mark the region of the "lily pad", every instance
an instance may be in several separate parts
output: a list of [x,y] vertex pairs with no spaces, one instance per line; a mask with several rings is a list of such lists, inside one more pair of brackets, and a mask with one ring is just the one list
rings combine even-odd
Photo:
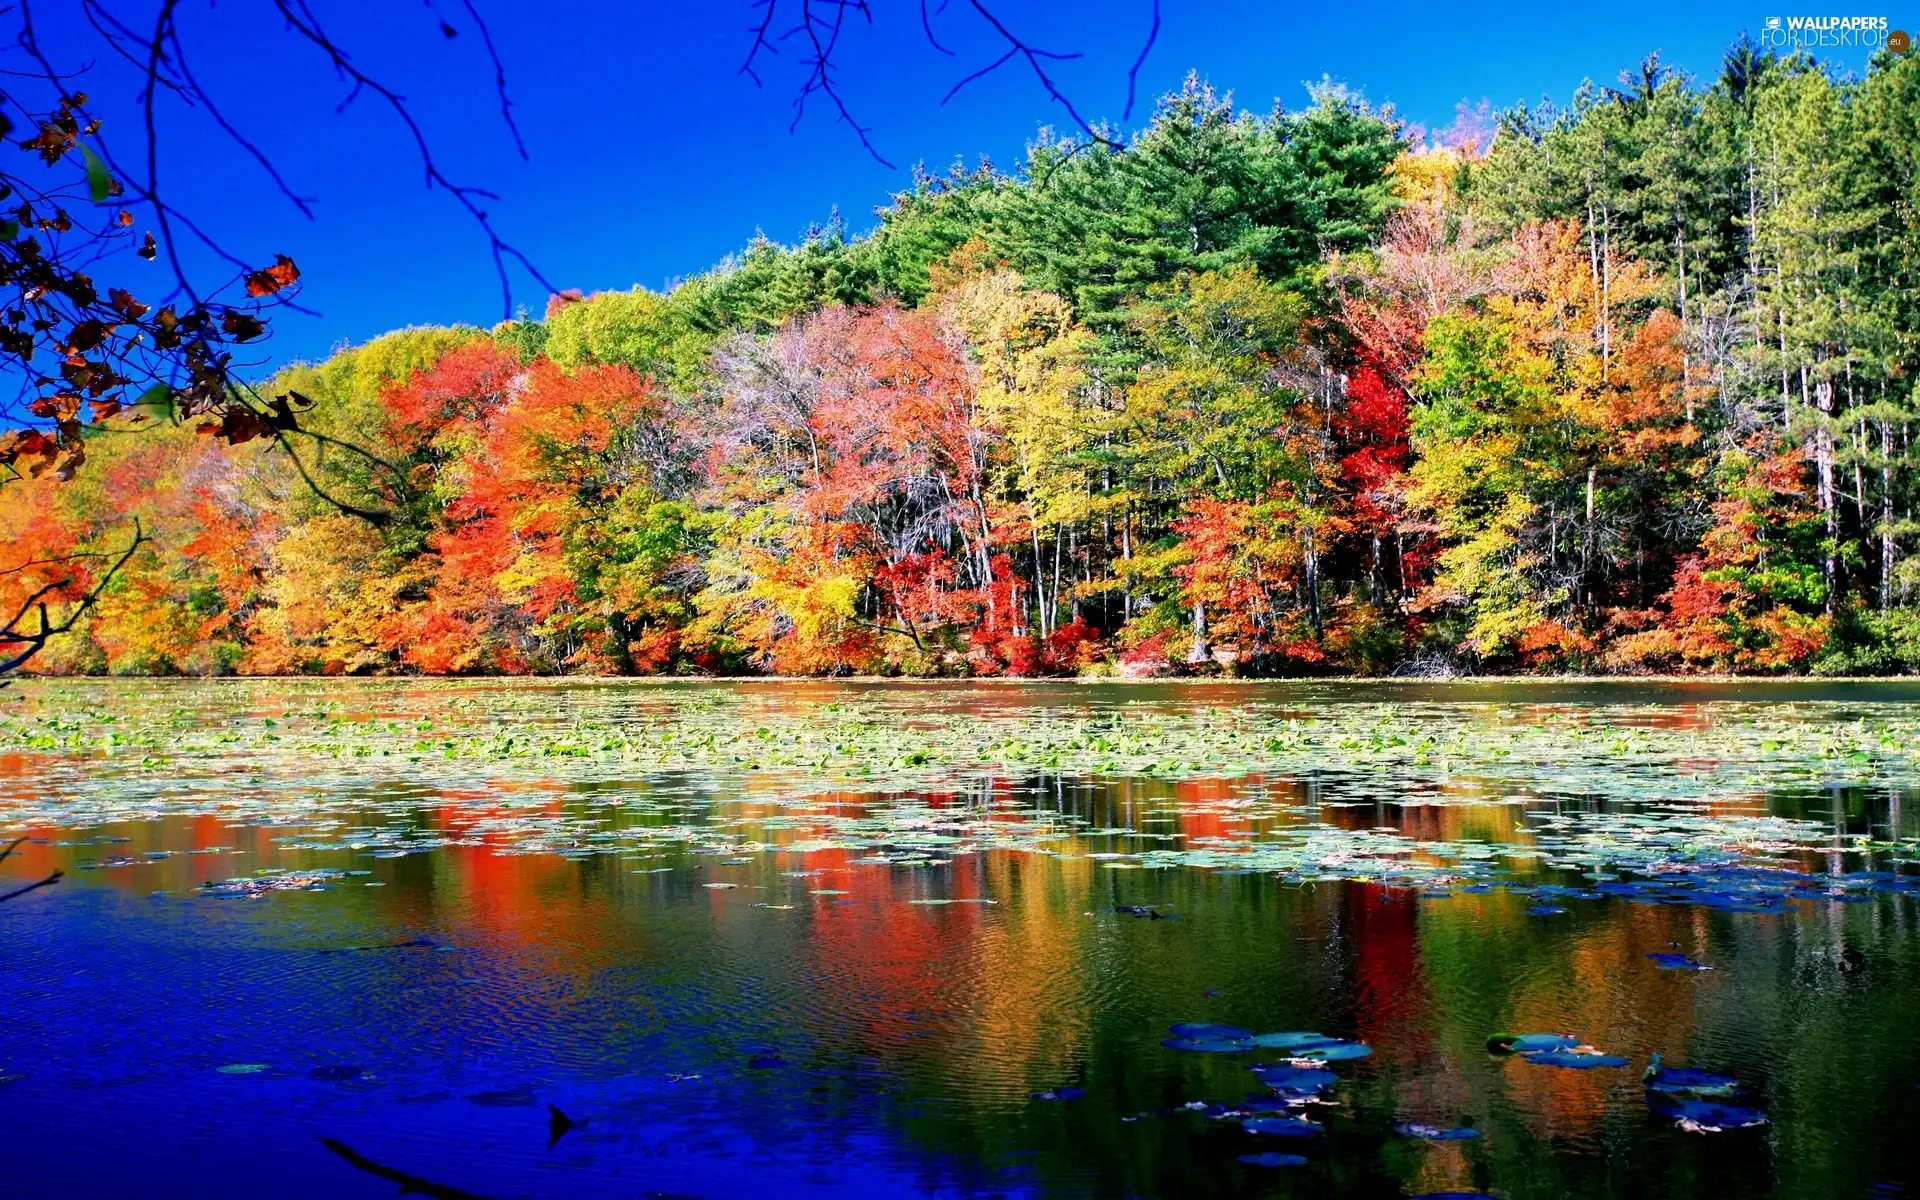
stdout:
[[1177,1038],[1226,1041],[1254,1041],[1254,1035],[1242,1028],[1227,1025],[1189,1022],[1173,1024],[1169,1031]]
[[270,1064],[262,1063],[241,1062],[222,1065],[215,1068],[218,1073],[230,1075],[246,1075],[262,1073],[271,1069]]
[[1395,1125],[1396,1131],[1403,1135],[1430,1141],[1451,1141],[1475,1139],[1482,1136],[1482,1131],[1469,1126],[1459,1127],[1443,1127],[1430,1124],[1408,1122]]
[[1487,1050],[1496,1053],[1528,1053],[1571,1049],[1580,1043],[1574,1036],[1558,1034],[1526,1033],[1518,1034],[1501,1032],[1487,1038]]
[[1650,953],[1644,957],[1654,962],[1660,970],[1710,971],[1716,968],[1701,963],[1687,955],[1671,953]]
[[1663,1066],[1657,1054],[1642,1079],[1643,1086],[1650,1091],[1678,1094],[1707,1095],[1730,1095],[1739,1090],[1740,1084],[1736,1077],[1695,1068]]
[[1624,1068],[1630,1064],[1627,1058],[1595,1052],[1582,1052],[1571,1050],[1556,1050],[1521,1053],[1520,1058],[1534,1064],[1581,1070],[1600,1068]]
[[1259,1117],[1243,1120],[1242,1127],[1251,1133],[1294,1137],[1306,1137],[1317,1136],[1324,1132],[1324,1127],[1315,1122],[1293,1117]]
[[1252,1069],[1263,1085],[1279,1091],[1294,1092],[1310,1092],[1332,1086],[1339,1078],[1331,1072],[1316,1068],[1278,1064],[1258,1066]]
[[1332,1042],[1338,1040],[1319,1033],[1311,1032],[1280,1032],[1256,1035],[1250,1039],[1255,1046],[1276,1049],[1291,1049]]
[[1767,1114],[1760,1109],[1724,1103],[1715,1100],[1684,1097],[1650,1090],[1646,1095],[1649,1109],[1657,1115],[1671,1119],[1690,1132],[1722,1132],[1728,1130],[1760,1126],[1770,1123]]
[[1313,1044],[1295,1051],[1292,1056],[1298,1060],[1323,1061],[1346,1061],[1370,1056],[1373,1052],[1370,1046],[1363,1043],[1337,1041]]

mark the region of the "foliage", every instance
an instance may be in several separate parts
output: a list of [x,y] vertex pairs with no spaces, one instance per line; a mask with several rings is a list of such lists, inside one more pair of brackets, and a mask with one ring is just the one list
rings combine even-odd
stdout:
[[1251,116],[1191,79],[1128,145],[1042,136],[1017,176],[982,166],[916,178],[862,238],[834,218],[789,248],[764,239],[672,291],[557,295],[542,320],[400,332],[281,373],[265,391],[302,396],[299,426],[264,448],[163,426],[90,438],[95,464],[69,483],[36,478],[0,494],[0,523],[21,564],[0,577],[0,600],[82,598],[129,515],[149,534],[41,666],[62,671],[1093,674],[1391,672],[1399,669],[1900,672],[1914,666],[1911,432],[1920,330],[1910,149],[1920,101],[1920,60],[1883,55],[1862,80],[1751,53],[1704,87],[1649,59],[1617,89],[1583,88],[1569,108],[1504,113],[1497,137],[1465,126],[1428,146],[1348,92],[1321,87],[1303,112]]

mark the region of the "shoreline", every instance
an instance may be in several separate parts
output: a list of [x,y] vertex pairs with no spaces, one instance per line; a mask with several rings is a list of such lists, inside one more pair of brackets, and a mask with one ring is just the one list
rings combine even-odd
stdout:
[[1491,685],[1700,684],[1713,685],[1889,684],[1920,683],[1920,674],[1873,676],[1752,675],[1487,675],[1435,677],[1357,675],[1242,678],[1219,676],[1168,676],[1131,679],[1112,676],[933,677],[866,675],[829,676],[761,675],[331,675],[298,674],[266,675],[47,675],[19,673],[3,681],[45,683],[71,682],[172,681],[253,683],[308,681],[405,683],[594,684],[700,685],[705,684],[791,684],[1032,687],[1037,686],[1223,686],[1251,687],[1321,685],[1345,686],[1368,685],[1422,686]]

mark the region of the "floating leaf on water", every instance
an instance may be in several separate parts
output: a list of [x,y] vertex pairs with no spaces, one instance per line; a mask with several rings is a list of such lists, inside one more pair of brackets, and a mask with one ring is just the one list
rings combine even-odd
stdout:
[[1316,1068],[1287,1065],[1266,1065],[1253,1068],[1261,1083],[1277,1092],[1295,1094],[1310,1094],[1332,1086],[1338,1079],[1332,1072]]
[[733,889],[738,887],[739,885],[729,882],[709,882],[702,885],[706,888],[718,890],[721,889]]
[[1687,955],[1671,953],[1651,953],[1644,956],[1655,963],[1660,970],[1710,971],[1716,969],[1711,966],[1701,963]]
[[1630,1065],[1627,1058],[1595,1052],[1582,1052],[1571,1050],[1524,1052],[1519,1056],[1528,1063],[1574,1069],[1621,1068]]
[[1395,1129],[1403,1135],[1431,1141],[1445,1141],[1468,1140],[1482,1137],[1482,1131],[1469,1126],[1447,1128],[1424,1123],[1408,1123],[1396,1124]]
[[1259,1117],[1243,1120],[1242,1127],[1251,1133],[1295,1137],[1305,1137],[1316,1136],[1324,1132],[1324,1127],[1317,1123],[1294,1117]]
[[1029,1093],[1032,1099],[1046,1101],[1063,1101],[1083,1098],[1087,1093],[1083,1088],[1067,1087]]
[[1250,1165],[1274,1168],[1305,1165],[1310,1161],[1301,1155],[1272,1152],[1267,1153],[1240,1155],[1238,1161]]
[[1563,907],[1545,904],[1532,906],[1527,909],[1527,914],[1531,916],[1542,916],[1563,915],[1570,911]]
[[1316,1032],[1293,1031],[1262,1034],[1253,1036],[1250,1040],[1258,1047],[1277,1049],[1289,1049],[1337,1041],[1338,1040]]
[[1532,1033],[1518,1034],[1501,1032],[1487,1038],[1487,1050],[1496,1053],[1520,1053],[1571,1049],[1579,1044],[1578,1039],[1569,1035]]
[[219,1073],[230,1075],[245,1075],[262,1073],[270,1069],[270,1064],[242,1062],[222,1065],[214,1069]]
[[1168,1031],[1178,1038],[1202,1040],[1235,1041],[1250,1041],[1255,1039],[1249,1031],[1239,1027],[1219,1024],[1192,1022],[1185,1022],[1171,1025]]
[[1315,1044],[1295,1051],[1292,1056],[1295,1060],[1310,1061],[1343,1061],[1369,1057],[1373,1052],[1371,1047],[1363,1043],[1337,1041]]
[[1643,1087],[1650,1091],[1700,1095],[1732,1095],[1740,1088],[1736,1077],[1695,1068],[1664,1066],[1661,1054],[1655,1053],[1642,1078]]
[[1649,1109],[1657,1115],[1671,1119],[1690,1132],[1716,1132],[1769,1124],[1768,1115],[1760,1109],[1723,1103],[1715,1100],[1684,1097],[1657,1091],[1647,1091],[1646,1098]]

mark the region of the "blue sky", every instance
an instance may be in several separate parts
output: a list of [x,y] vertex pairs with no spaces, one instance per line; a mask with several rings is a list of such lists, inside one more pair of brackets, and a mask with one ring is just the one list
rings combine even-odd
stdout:
[[[560,288],[656,287],[711,266],[758,231],[787,242],[837,208],[858,231],[919,161],[936,169],[984,155],[1010,168],[1040,125],[1066,121],[1032,77],[1012,65],[940,103],[953,84],[1000,52],[967,0],[949,0],[932,18],[950,57],[927,46],[915,0],[874,0],[874,22],[848,25],[842,69],[845,98],[893,169],[877,164],[824,103],[788,132],[801,69],[797,45],[760,62],[761,89],[738,72],[757,16],[745,0],[701,0],[693,5],[609,0],[473,0],[497,43],[529,159],[521,161],[500,118],[485,50],[460,0],[331,0],[313,5],[362,68],[405,93],[448,176],[498,193],[486,206],[501,230]],[[186,0],[180,21],[197,76],[315,209],[311,222],[279,196],[237,147],[189,114],[168,125],[162,178],[174,200],[249,261],[289,252],[306,272],[304,302],[322,315],[281,314],[269,352],[274,361],[323,356],[331,346],[409,324],[498,321],[503,307],[485,242],[446,194],[426,191],[407,133],[371,95],[336,114],[346,89],[259,6]],[[1564,101],[1583,78],[1606,82],[1649,52],[1710,78],[1729,42],[1781,12],[1747,3],[1618,3],[1606,6],[1490,4],[1435,6],[1374,0],[1309,5],[1163,0],[1161,34],[1142,70],[1134,123],[1190,69],[1255,109],[1304,104],[1304,82],[1330,75],[1417,123],[1447,126],[1458,102]],[[1001,0],[989,6],[1033,45],[1084,55],[1059,66],[1060,85],[1089,117],[1120,118],[1129,71],[1149,28],[1151,0]],[[122,154],[134,149],[136,80],[101,53],[92,35],[55,11],[41,42],[73,65],[94,64],[85,84]],[[538,312],[545,290],[519,274],[514,298]],[[1864,50],[1834,54],[1841,67],[1864,70]],[[437,30],[442,17],[461,33],[450,40]]]

